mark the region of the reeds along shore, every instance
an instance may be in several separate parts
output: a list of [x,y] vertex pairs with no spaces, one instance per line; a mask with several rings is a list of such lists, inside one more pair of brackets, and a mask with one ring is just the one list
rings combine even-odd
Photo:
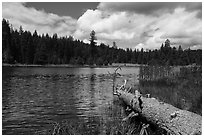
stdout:
[[177,67],[171,66],[141,66],[140,69],[139,79],[142,80],[155,80],[164,78],[168,78],[171,79],[179,77],[183,77],[187,75],[195,74],[201,74],[202,70],[202,66],[175,66]]
[[162,101],[170,104],[181,109],[191,111],[200,115],[202,115],[202,66],[195,66],[175,67],[171,67],[151,66],[144,66],[140,68],[139,83],[139,91],[143,94],[150,94],[155,98]]

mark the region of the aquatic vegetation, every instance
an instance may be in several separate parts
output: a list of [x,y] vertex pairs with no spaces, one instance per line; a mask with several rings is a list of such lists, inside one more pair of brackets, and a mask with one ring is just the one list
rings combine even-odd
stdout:
[[164,102],[171,104],[178,108],[191,111],[196,113],[202,115],[202,67],[200,66],[175,67],[171,67],[148,66],[141,68],[140,73],[140,78],[138,87],[141,93],[145,95],[149,94],[153,97]]

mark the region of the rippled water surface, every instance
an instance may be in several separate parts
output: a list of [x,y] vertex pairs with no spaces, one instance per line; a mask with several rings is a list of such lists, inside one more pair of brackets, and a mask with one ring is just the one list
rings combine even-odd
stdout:
[[[116,118],[121,119],[123,115],[122,109],[117,103],[113,103],[116,98],[112,95],[112,80],[108,73],[109,72],[113,72],[115,68],[58,68],[24,67],[3,67],[2,76],[2,134],[35,134],[40,131],[44,130],[54,122],[59,122],[65,120],[71,120],[74,122],[81,122],[86,123],[90,130],[95,130],[96,133],[100,132],[100,127],[94,127],[99,123],[105,123]],[[128,78],[130,84],[137,83],[136,76],[139,72],[139,68],[122,68],[121,75],[122,73],[122,78],[118,78],[116,82],[122,84],[123,78]]]

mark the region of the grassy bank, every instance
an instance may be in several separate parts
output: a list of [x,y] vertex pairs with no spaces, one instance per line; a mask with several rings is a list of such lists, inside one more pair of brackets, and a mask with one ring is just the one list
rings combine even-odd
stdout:
[[[181,67],[175,71],[175,68],[146,68],[146,73],[140,74],[141,78],[139,82],[139,91],[143,94],[150,94],[152,98],[153,97],[164,102],[171,104],[176,107],[196,113],[200,115],[202,115],[202,68],[201,66],[197,66],[191,67],[187,66],[189,67]],[[148,74],[147,70],[149,70]]]
[[[147,123],[145,119],[141,117],[135,117],[128,119],[125,118],[131,112],[125,111],[126,112],[126,116],[125,115],[123,119],[115,119],[111,121],[106,121],[108,122],[104,123],[101,121],[93,124],[95,128],[91,127],[85,123],[84,123],[80,121],[77,122],[72,120],[66,120],[59,122],[51,123],[48,129],[40,132],[36,132],[36,134],[43,135],[146,135],[144,134],[153,135],[165,135],[168,133],[167,132],[150,123]],[[149,125],[146,129],[145,133],[143,126],[148,124]],[[122,106],[124,110],[127,108],[124,104]]]

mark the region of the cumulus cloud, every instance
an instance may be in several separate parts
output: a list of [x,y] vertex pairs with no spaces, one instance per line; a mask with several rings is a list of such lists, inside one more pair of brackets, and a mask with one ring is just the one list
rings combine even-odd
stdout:
[[[75,36],[81,39],[84,39],[88,37],[91,30],[95,30],[97,34],[98,39],[102,40],[111,45],[113,41],[132,41],[135,37],[139,37],[139,33],[136,32],[138,31],[142,31],[146,25],[145,24],[147,24],[152,21],[148,19],[143,15],[131,15],[125,12],[120,12],[111,14],[107,14],[99,10],[88,10],[78,19],[77,24],[77,31],[75,32]],[[124,46],[124,48],[130,46],[128,44]]]
[[67,16],[59,16],[55,14],[51,13],[47,13],[44,11],[37,10],[34,8],[30,7],[26,7],[25,3],[4,2],[3,2],[2,5],[2,14],[3,18],[8,19],[13,26],[13,27],[17,29],[21,26],[26,30],[29,30],[33,32],[35,30],[37,30],[39,34],[46,33],[47,33],[51,35],[55,33],[56,33],[60,36],[70,35],[71,34],[75,31],[76,27],[76,20],[71,17]]
[[95,30],[97,38],[98,44],[103,43],[113,46],[113,41],[115,41],[118,47],[123,48],[151,49],[160,48],[161,44],[167,39],[170,39],[171,45],[177,47],[181,44],[184,49],[190,47],[193,49],[202,48],[202,16],[197,16],[202,14],[201,10],[202,8],[201,3],[130,3],[100,3],[97,9],[94,10],[90,9],[86,10],[77,20],[69,16],[60,16],[52,13],[48,13],[30,7],[26,7],[25,3],[6,3],[4,2],[2,6],[2,17],[8,19],[15,28],[19,28],[21,24],[24,29],[32,31],[36,30],[40,33],[47,33],[51,34],[56,33],[61,36],[72,35],[76,38],[85,41],[83,42],[89,43],[90,31]]
[[181,45],[185,47],[183,48],[189,48],[187,47],[198,45],[202,45],[202,23],[201,19],[197,18],[196,19],[197,11],[192,12],[188,12],[186,11],[182,8],[179,8],[175,10],[173,14],[165,15],[161,16],[160,19],[157,24],[163,32],[161,36],[160,35],[160,39],[167,39],[167,38],[171,40],[172,45]]
[[116,41],[117,45],[123,48],[152,49],[159,48],[166,39],[170,39],[172,46],[177,46],[182,45],[183,48],[187,48],[191,46],[194,47],[201,47],[202,43],[202,22],[201,18],[198,18],[197,15],[199,11],[197,10],[187,10],[184,8],[177,8],[173,10],[175,11],[170,12],[162,13],[158,16],[154,16],[132,12],[121,11],[113,12],[105,12],[99,9],[95,10],[88,10],[78,19],[77,24],[77,30],[74,35],[79,38],[84,39],[88,37],[91,30],[95,30],[97,35],[98,39],[105,41],[106,44],[112,45],[113,41]]

